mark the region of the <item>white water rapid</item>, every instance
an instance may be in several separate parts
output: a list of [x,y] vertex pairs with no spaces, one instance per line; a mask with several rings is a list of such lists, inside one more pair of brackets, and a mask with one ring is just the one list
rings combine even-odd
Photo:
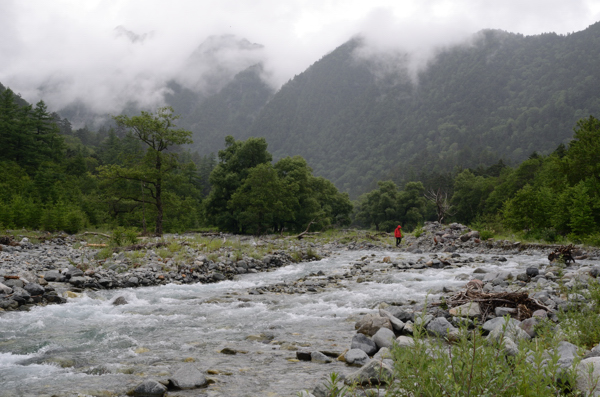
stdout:
[[[179,396],[295,396],[301,389],[312,389],[323,376],[333,372],[350,373],[356,369],[337,361],[329,364],[295,361],[295,350],[341,352],[350,347],[355,322],[363,313],[376,313],[379,302],[423,301],[440,295],[443,287],[458,289],[467,281],[456,280],[459,274],[471,275],[476,267],[494,271],[511,271],[515,275],[531,266],[548,262],[540,256],[507,256],[507,262],[496,262],[488,255],[461,254],[461,258],[478,258],[474,262],[455,268],[401,271],[379,261],[387,255],[395,261],[415,261],[421,257],[428,259],[430,255],[393,252],[342,251],[322,260],[285,266],[272,272],[242,275],[238,280],[209,284],[175,285],[130,289],[87,292],[65,304],[34,308],[28,312],[7,312],[0,315],[0,396],[97,396],[122,395],[147,378],[166,379],[184,362],[192,362],[215,383],[206,388],[169,394]],[[327,276],[345,273],[365,255],[378,268],[371,282],[346,281],[341,287],[303,294],[248,294],[253,288],[295,280],[320,271]],[[112,306],[112,300],[121,295],[130,303],[120,306]],[[238,352],[235,356],[219,353],[226,346]],[[247,336],[263,334],[265,340],[257,341]]]

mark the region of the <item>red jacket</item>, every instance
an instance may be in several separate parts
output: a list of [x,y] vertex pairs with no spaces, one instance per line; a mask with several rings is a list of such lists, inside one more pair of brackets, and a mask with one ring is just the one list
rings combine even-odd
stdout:
[[401,238],[402,236],[401,229],[400,231],[401,227],[400,225],[395,229],[394,236],[397,238]]

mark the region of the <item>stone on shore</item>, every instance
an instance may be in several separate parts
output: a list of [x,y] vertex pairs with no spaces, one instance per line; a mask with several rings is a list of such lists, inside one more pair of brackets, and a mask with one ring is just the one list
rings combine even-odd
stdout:
[[164,396],[167,391],[167,387],[157,381],[150,379],[143,382],[137,386],[135,388],[131,393],[132,396],[141,397],[160,397]]
[[376,353],[378,349],[376,343],[371,339],[362,333],[358,333],[353,337],[351,345],[351,349],[359,349],[364,351],[367,355],[371,356]]
[[385,379],[391,379],[393,375],[393,368],[384,362],[376,360],[372,360],[356,371],[348,375],[344,381],[348,385],[355,383],[362,385],[372,385],[385,384]]
[[203,387],[207,385],[207,381],[204,375],[192,364],[188,364],[180,367],[169,379],[169,388],[177,390],[193,389]]
[[379,329],[383,327],[392,330],[392,324],[388,318],[377,315],[369,314],[363,316],[360,320],[356,322],[355,327],[358,333],[364,334],[368,336],[373,336]]

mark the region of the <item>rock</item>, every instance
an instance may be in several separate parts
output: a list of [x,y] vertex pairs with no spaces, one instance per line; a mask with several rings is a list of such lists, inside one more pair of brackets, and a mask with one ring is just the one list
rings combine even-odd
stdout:
[[167,391],[167,387],[155,380],[148,379],[143,382],[137,386],[135,388],[131,393],[132,396],[147,397],[160,397],[164,396]]
[[392,346],[394,341],[396,337],[393,331],[386,328],[380,328],[377,332],[373,337],[373,341],[374,341],[378,348],[386,347],[388,348]]
[[578,352],[578,347],[575,345],[566,341],[561,341],[558,345],[558,357],[559,355],[558,364],[562,369],[567,369],[571,367],[576,357],[578,357],[577,350]]
[[382,347],[373,357],[373,358],[378,360],[389,359],[393,359],[393,357],[389,348],[385,347]]
[[360,349],[350,349],[345,354],[345,362],[349,365],[358,366],[362,366],[369,361],[369,357],[366,352]]
[[451,333],[455,334],[459,331],[444,317],[437,317],[428,324],[426,328],[428,332],[436,336],[444,338],[448,338]]
[[413,321],[414,317],[414,311],[411,309],[405,308],[398,306],[388,306],[384,309],[393,316],[403,322],[412,321]]
[[180,367],[169,379],[169,388],[177,390],[193,389],[203,387],[207,385],[207,381],[204,375],[192,364],[188,364]]
[[498,340],[501,338],[507,338],[511,340],[515,343],[522,339],[527,340],[531,339],[531,336],[525,331],[519,327],[520,323],[519,321],[511,318],[508,323],[505,321],[500,323],[492,330],[488,336],[488,339],[493,340]]
[[379,313],[381,317],[383,317],[388,318],[392,326],[393,330],[400,332],[403,330],[405,325],[404,322],[395,317],[392,313],[388,311],[383,309],[379,309]]
[[65,280],[65,277],[60,272],[54,270],[50,271],[49,271],[44,274],[44,279],[49,282],[58,281],[56,282],[61,282]]
[[538,318],[540,319],[544,319],[548,318],[548,314],[545,310],[541,309],[538,309],[532,313],[532,317]]
[[322,353],[318,351],[314,351],[312,352],[311,353],[311,362],[322,363],[331,363],[333,360],[329,357]]
[[585,396],[600,396],[600,391],[597,387],[597,381],[600,377],[600,357],[590,357],[582,360],[577,366],[577,378],[576,389],[584,393]]
[[36,283],[30,283],[24,286],[24,290],[28,292],[31,296],[35,296],[42,295],[45,293],[45,288],[40,285]]
[[426,315],[415,316],[414,322],[414,326],[420,326],[424,328],[434,319],[434,316],[430,314],[426,314]]
[[358,333],[353,337],[351,345],[351,349],[360,349],[364,351],[367,355],[371,356],[377,352],[378,348],[374,341],[362,333]]
[[535,326],[540,322],[539,318],[533,317],[526,319],[519,324],[519,327],[529,334],[531,338],[537,337],[536,336]]
[[495,315],[498,317],[504,317],[504,316],[513,314],[517,313],[517,309],[516,308],[504,307],[496,307],[495,310]]
[[112,303],[112,305],[118,306],[119,305],[124,305],[128,304],[128,301],[122,296],[118,296]]
[[402,335],[396,339],[396,342],[399,347],[413,347],[415,343],[414,342],[414,338]]
[[2,283],[0,283],[0,293],[9,294],[11,294],[13,291],[14,290],[10,287],[9,287]]
[[364,334],[368,336],[373,336],[380,328],[385,327],[392,331],[392,326],[390,321],[388,318],[377,315],[367,314],[360,319],[355,325],[355,329],[360,333]]
[[481,315],[481,311],[479,303],[475,302],[471,302],[466,304],[452,308],[449,311],[450,314],[454,316],[465,317],[476,317]]
[[311,361],[311,352],[301,351],[296,351],[296,358],[301,361]]
[[539,269],[534,267],[530,267],[526,269],[526,273],[528,277],[534,277],[538,275],[539,275]]
[[0,302],[0,309],[2,309],[8,311],[15,310],[19,307],[19,303],[16,301],[12,299],[1,299]]
[[349,385],[354,383],[362,385],[372,385],[385,384],[385,379],[392,379],[393,375],[393,368],[384,362],[381,362],[376,360],[372,360],[355,372],[348,375],[344,381],[345,383]]
[[82,276],[75,276],[77,277],[72,277],[69,279],[69,283],[76,287],[81,287],[86,282],[86,278]]

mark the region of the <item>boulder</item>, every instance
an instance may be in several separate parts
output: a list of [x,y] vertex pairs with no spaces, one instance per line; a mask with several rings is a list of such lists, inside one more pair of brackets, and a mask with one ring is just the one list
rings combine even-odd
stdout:
[[355,329],[360,333],[364,334],[368,336],[373,336],[379,329],[383,327],[392,330],[392,326],[390,321],[388,318],[377,315],[367,314],[357,321],[355,325]]
[[479,303],[475,302],[471,302],[466,304],[452,308],[448,311],[451,315],[461,317],[476,317],[481,315],[481,311]]
[[14,290],[10,287],[9,287],[2,283],[0,283],[0,293],[9,294],[11,294],[13,291]]
[[362,366],[366,364],[369,360],[369,356],[363,350],[359,349],[349,349],[345,354],[345,362],[349,365],[358,366]]
[[381,362],[376,360],[372,360],[356,371],[350,374],[345,378],[344,382],[349,385],[354,383],[362,385],[372,385],[385,384],[385,379],[392,379],[393,375],[393,368],[384,362]]
[[520,321],[511,318],[508,322],[504,319],[506,321],[500,323],[492,330],[488,336],[488,339],[493,340],[498,340],[501,338],[507,338],[511,340],[516,343],[520,340],[530,340],[531,336],[525,331],[519,327]]
[[311,362],[322,363],[331,363],[333,360],[329,357],[322,353],[318,351],[314,351],[312,352],[311,353]]
[[28,292],[31,296],[35,296],[42,295],[45,293],[45,288],[40,285],[36,283],[30,283],[24,286],[24,290]]
[[128,304],[128,301],[122,296],[118,296],[112,303],[112,305],[118,306],[119,305],[124,305]]
[[455,334],[459,331],[444,317],[437,317],[428,324],[426,328],[428,332],[436,336],[444,338],[448,338],[451,334]]
[[373,337],[373,340],[379,349],[385,347],[390,348],[393,344],[396,337],[393,331],[386,328],[380,328],[377,332]]
[[380,316],[389,319],[390,322],[394,331],[400,332],[403,330],[405,325],[404,322],[395,317],[392,313],[386,310],[380,308],[379,312]]
[[130,394],[133,396],[148,397],[160,397],[164,396],[167,391],[167,387],[155,380],[148,379],[143,382],[137,386],[135,388]]
[[177,390],[193,389],[203,387],[207,385],[207,381],[204,375],[192,364],[188,364],[180,367],[169,379],[169,388]]
[[600,390],[596,387],[597,381],[600,377],[600,357],[591,357],[582,360],[577,366],[577,378],[576,389],[582,392],[586,396],[600,396]]
[[353,337],[351,345],[351,349],[360,349],[364,351],[367,355],[371,356],[377,352],[378,348],[374,341],[362,333],[358,333]]

